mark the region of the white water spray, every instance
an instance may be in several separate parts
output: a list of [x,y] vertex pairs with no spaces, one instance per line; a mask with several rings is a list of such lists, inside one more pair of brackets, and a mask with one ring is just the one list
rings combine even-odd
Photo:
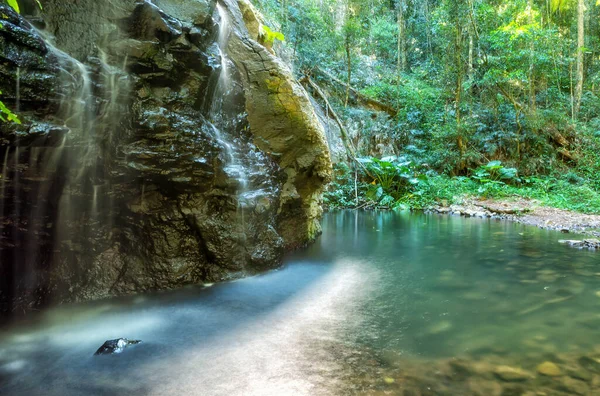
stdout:
[[233,88],[233,82],[231,78],[230,65],[230,61],[227,55],[227,47],[232,30],[228,13],[221,4],[217,4],[217,11],[221,22],[219,26],[218,39],[218,43],[221,68],[210,109],[210,118],[213,124],[212,126],[216,139],[224,146],[227,157],[226,170],[230,175],[236,179],[239,184],[238,197],[240,197],[247,191],[248,185],[248,178],[244,166],[236,152],[235,142],[233,139],[227,140],[223,133],[227,126],[223,119],[224,104],[229,98]]

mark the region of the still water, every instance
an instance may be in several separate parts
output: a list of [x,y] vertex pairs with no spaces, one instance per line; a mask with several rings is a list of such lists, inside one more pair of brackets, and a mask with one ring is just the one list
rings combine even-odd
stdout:
[[[533,379],[524,380],[530,390],[551,388],[559,394],[577,394],[565,389],[563,382],[580,386],[580,394],[593,394],[597,374],[583,373],[561,380],[534,379],[537,364],[549,360],[566,366],[593,351],[600,352],[600,259],[597,253],[558,245],[561,234],[508,222],[422,214],[347,211],[326,214],[323,223],[324,234],[314,245],[287,258],[281,270],[209,287],[192,287],[177,291],[59,307],[0,328],[0,395],[185,395],[251,395],[406,394],[408,387],[415,387],[413,394],[494,394],[511,385],[493,375],[495,363],[523,368]],[[441,386],[433,383],[451,360],[468,364],[490,363],[489,373],[479,379],[454,376],[451,370],[439,379]],[[144,341],[115,356],[93,356],[94,351],[106,340],[122,337]],[[423,367],[428,384],[415,384],[420,381],[413,368]]]

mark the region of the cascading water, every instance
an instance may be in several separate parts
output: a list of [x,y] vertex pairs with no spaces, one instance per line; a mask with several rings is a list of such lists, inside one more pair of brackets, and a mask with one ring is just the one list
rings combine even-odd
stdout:
[[[43,287],[50,268],[67,257],[84,251],[86,242],[96,231],[101,202],[107,198],[99,182],[102,165],[99,140],[117,125],[119,118],[117,102],[125,85],[118,75],[123,73],[100,60],[96,62],[99,66],[93,69],[52,46],[49,38],[45,37],[50,58],[58,65],[60,85],[62,90],[58,110],[53,121],[59,136],[46,135],[43,139],[22,143],[17,139],[13,145],[6,148],[3,159],[0,186],[0,216],[3,220],[1,226],[4,242],[0,250],[6,276],[12,278],[12,284],[5,286],[7,293],[22,296],[20,303],[22,309],[40,304],[46,297],[47,291]],[[16,84],[16,107],[20,102],[20,87],[22,70],[17,69]],[[104,80],[93,78],[92,73],[98,73]],[[109,215],[102,220],[110,223]],[[6,267],[10,261],[13,267]]]
[[216,9],[220,20],[218,35],[218,52],[220,59],[220,68],[216,85],[213,92],[208,114],[215,137],[224,147],[227,158],[227,162],[225,168],[227,173],[238,182],[238,186],[237,190],[239,215],[241,228],[244,229],[244,206],[243,199],[248,190],[248,176],[245,167],[240,158],[237,151],[241,149],[239,140],[236,140],[231,129],[233,129],[224,117],[225,106],[228,100],[231,100],[231,94],[234,87],[230,69],[230,60],[227,55],[227,46],[232,29],[228,13],[220,3],[217,3]]
[[[0,4],[7,16],[0,38],[10,43],[10,51],[0,48],[1,73],[9,77],[1,82],[2,100],[13,109],[19,96],[23,125],[5,124],[0,135],[1,194],[0,237],[0,315],[23,306],[25,311],[47,303],[94,299],[238,277],[278,265],[285,241],[278,219],[286,171],[259,141],[268,139],[250,126],[251,97],[237,47],[245,35],[237,3],[222,0],[218,8],[195,6],[199,16],[191,16],[179,9],[178,1],[160,1],[169,14],[150,1],[130,2],[115,12],[113,1],[101,0],[73,5],[50,1],[43,17],[43,27],[56,38],[45,38],[11,8]],[[241,52],[251,60],[258,52],[244,47]],[[89,14],[99,17],[89,27],[85,24]],[[52,39],[64,53],[47,44]],[[64,19],[64,13],[73,11],[73,18]],[[15,88],[20,81],[20,97]]]

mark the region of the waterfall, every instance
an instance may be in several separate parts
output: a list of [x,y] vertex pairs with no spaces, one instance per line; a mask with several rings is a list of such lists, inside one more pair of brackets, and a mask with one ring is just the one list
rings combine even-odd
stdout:
[[[85,245],[99,232],[100,220],[110,226],[110,189],[102,184],[103,161],[100,149],[102,140],[110,136],[120,122],[119,101],[127,87],[127,80],[118,77],[124,75],[120,69],[109,65],[105,56],[95,61],[92,68],[51,45],[51,38],[44,36],[42,32],[36,32],[43,37],[49,50],[48,59],[55,61],[58,66],[61,91],[57,114],[52,123],[62,136],[56,141],[51,134],[26,144],[17,140],[5,150],[2,164],[0,186],[0,230],[9,247],[5,248],[0,259],[13,265],[5,269],[13,279],[9,289],[24,297],[20,303],[24,305],[37,305],[45,292],[40,288],[47,271],[72,254],[85,254]],[[16,106],[20,110],[21,78],[27,71],[17,67],[16,82]]]
[[220,60],[220,68],[217,83],[212,96],[212,100],[209,110],[209,117],[216,139],[221,143],[225,150],[227,161],[225,168],[229,175],[238,181],[239,186],[238,191],[238,195],[242,195],[247,189],[248,180],[246,172],[236,151],[240,149],[236,144],[232,131],[228,131],[230,136],[227,137],[225,132],[231,129],[224,117],[225,106],[230,98],[233,87],[233,82],[231,77],[230,66],[231,62],[227,55],[227,48],[229,37],[232,32],[231,23],[227,12],[220,3],[217,3],[217,10],[220,21],[217,41]]
[[242,161],[240,155],[243,151],[241,139],[236,137],[235,128],[231,120],[226,119],[225,113],[235,87],[232,77],[231,68],[232,63],[227,54],[227,48],[232,29],[230,18],[228,12],[221,4],[217,3],[216,10],[220,20],[217,41],[220,63],[217,80],[211,95],[207,95],[205,99],[211,101],[208,107],[208,117],[210,121],[210,126],[216,139],[224,149],[226,159],[225,170],[228,176],[237,182],[237,216],[240,233],[245,239],[245,214],[246,198],[249,188],[248,176],[246,166]]

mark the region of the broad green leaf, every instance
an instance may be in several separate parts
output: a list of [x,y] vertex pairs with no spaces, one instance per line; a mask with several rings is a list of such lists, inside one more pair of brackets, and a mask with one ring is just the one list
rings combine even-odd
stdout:
[[20,14],[20,9],[17,0],[7,0],[9,6],[11,6],[16,12]]
[[264,38],[265,42],[272,44],[275,40],[285,41],[285,37],[281,32],[277,32],[272,30],[267,26],[265,25],[261,25],[261,29],[264,35]]

